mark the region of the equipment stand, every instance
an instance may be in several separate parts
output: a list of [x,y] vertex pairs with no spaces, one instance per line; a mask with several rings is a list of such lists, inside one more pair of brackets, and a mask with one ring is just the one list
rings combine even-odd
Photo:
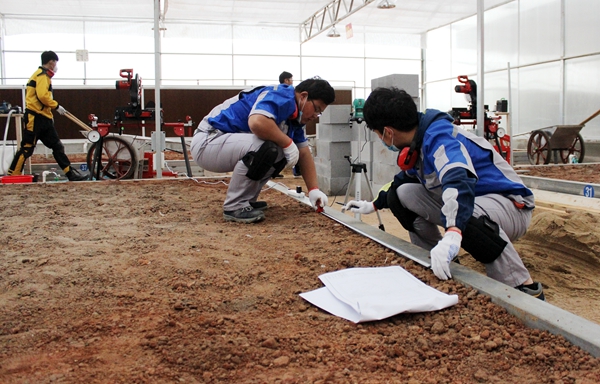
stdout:
[[[344,207],[349,202],[350,187],[355,180],[355,200],[359,201],[361,198],[360,194],[362,181],[362,174],[364,171],[365,177],[367,172],[365,163],[357,162],[359,163],[352,163],[350,160],[350,156],[344,156],[350,164],[351,168],[351,177],[349,181],[344,201]],[[371,201],[374,200],[374,195],[368,178],[366,178],[366,184],[370,194]],[[379,224],[378,228],[385,232],[385,229],[378,211],[375,211],[377,215]],[[354,217],[360,220],[361,214],[356,212]]]

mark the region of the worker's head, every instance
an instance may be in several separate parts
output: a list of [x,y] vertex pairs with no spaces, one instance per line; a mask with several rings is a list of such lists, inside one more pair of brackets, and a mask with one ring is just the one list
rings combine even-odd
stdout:
[[51,61],[59,61],[59,59],[56,53],[52,51],[46,51],[41,54],[41,61],[42,65],[48,64]]
[[335,101],[335,91],[327,81],[322,79],[319,77],[314,77],[303,81],[295,87],[296,103],[297,101],[300,118],[300,123],[305,124],[309,121],[318,118],[326,108],[329,105]]
[[290,73],[286,71],[285,71],[281,73],[279,77],[279,83],[282,84],[293,85],[293,75]]
[[59,59],[56,53],[52,51],[46,51],[41,54],[41,58],[42,66],[47,69],[51,72],[50,75],[53,76],[57,71],[57,63]]
[[370,94],[365,102],[363,110],[364,118],[368,128],[376,132],[386,147],[393,150],[406,147],[410,145],[418,126],[418,113],[416,105],[412,97],[406,91],[393,87],[388,88],[377,88]]

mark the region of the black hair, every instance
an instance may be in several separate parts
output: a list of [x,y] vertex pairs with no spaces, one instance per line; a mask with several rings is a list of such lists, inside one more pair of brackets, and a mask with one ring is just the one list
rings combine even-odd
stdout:
[[315,77],[303,81],[295,87],[295,92],[300,93],[305,91],[308,92],[308,100],[319,100],[323,101],[327,105],[329,105],[335,101],[335,91],[327,81],[317,77]]
[[286,79],[289,79],[293,77],[294,76],[290,73],[286,71],[283,71],[279,76],[279,83],[282,84],[283,84]]
[[56,53],[52,51],[46,51],[41,54],[41,59],[42,65],[44,65],[48,63],[49,61],[53,60],[58,61],[59,59]]
[[382,133],[385,126],[392,127],[397,130],[406,132],[411,130],[418,126],[418,110],[412,96],[402,89],[399,89],[395,87],[385,88],[380,87],[375,89],[368,97],[363,108],[364,119],[369,129]]

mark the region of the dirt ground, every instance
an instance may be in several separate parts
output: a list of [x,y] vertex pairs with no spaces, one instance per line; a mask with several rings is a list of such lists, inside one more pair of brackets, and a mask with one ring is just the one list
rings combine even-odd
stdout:
[[[431,272],[336,223],[273,189],[260,194],[269,205],[264,222],[248,225],[223,222],[222,207],[227,180],[176,180],[154,181],[111,181],[0,186],[0,304],[0,383],[476,383],[600,383],[600,361],[556,335],[528,328],[484,296],[453,281],[441,282]],[[536,279],[542,282],[549,302],[600,324],[600,295],[596,277],[600,269],[599,212],[570,210],[538,210],[526,236],[515,245]],[[329,314],[304,301],[298,294],[321,287],[319,274],[351,267],[399,265],[440,291],[459,295],[459,304],[436,313],[401,314],[379,322],[355,324]]]

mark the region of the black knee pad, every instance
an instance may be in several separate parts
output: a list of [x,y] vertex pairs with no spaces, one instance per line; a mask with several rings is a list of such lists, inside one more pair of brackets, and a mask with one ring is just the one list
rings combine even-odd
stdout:
[[463,233],[461,247],[471,254],[475,260],[484,263],[490,263],[496,260],[503,251],[508,243],[500,237],[499,230],[499,225],[483,214],[480,218],[471,217]]
[[404,228],[411,232],[415,231],[413,223],[418,216],[416,213],[410,210],[403,206],[398,197],[396,192],[397,188],[392,185],[388,191],[387,196],[387,204],[393,214]]
[[[279,148],[273,141],[265,141],[257,151],[249,151],[242,159],[243,163],[248,167],[248,171],[245,175],[249,178],[256,181],[261,180],[266,176],[268,171],[275,166],[275,164],[278,154]],[[285,166],[285,161],[283,165]]]

